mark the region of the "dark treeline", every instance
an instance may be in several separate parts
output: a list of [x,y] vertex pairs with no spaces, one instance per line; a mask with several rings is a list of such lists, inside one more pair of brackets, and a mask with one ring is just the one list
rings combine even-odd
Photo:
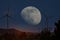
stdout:
[[49,32],[51,31],[46,28],[43,30],[42,29],[40,36],[41,34],[40,39],[41,40],[60,40],[60,20],[57,21],[59,22],[55,22],[55,26],[56,26],[53,32]]
[[53,32],[51,32],[48,28],[44,28],[40,33],[32,34],[34,33],[25,33],[25,32],[19,35],[17,35],[13,33],[11,34],[7,34],[7,33],[3,35],[2,36],[0,32],[0,40],[60,40],[60,20],[57,20],[59,21],[55,23],[55,27],[56,26]]

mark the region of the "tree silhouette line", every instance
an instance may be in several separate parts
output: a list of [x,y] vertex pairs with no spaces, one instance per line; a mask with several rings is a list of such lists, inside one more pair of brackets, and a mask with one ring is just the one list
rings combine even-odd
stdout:
[[[35,35],[34,34],[29,34],[28,36],[25,32],[18,36],[16,36],[15,34],[12,34],[12,35],[9,34],[4,34],[4,35],[0,36],[0,40],[60,40],[60,20],[58,20],[58,22],[55,22],[55,25],[56,27],[55,27],[53,32],[50,31],[50,30],[48,30],[48,28],[44,28],[40,33]],[[8,36],[7,39],[6,36]],[[9,39],[9,38],[11,38]],[[11,37],[10,37],[11,36]]]
[[53,32],[51,32],[51,31],[46,29],[46,27],[43,31],[42,29],[40,36],[41,34],[40,39],[41,40],[60,40],[60,20],[57,21],[59,22],[55,22],[55,26],[57,27],[55,27]]

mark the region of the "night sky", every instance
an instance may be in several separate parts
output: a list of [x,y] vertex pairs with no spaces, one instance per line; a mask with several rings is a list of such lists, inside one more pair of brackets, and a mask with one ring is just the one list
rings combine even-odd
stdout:
[[[0,28],[7,28],[6,26],[8,25],[6,23],[7,23],[7,21],[6,21],[6,17],[3,17],[8,12],[8,8],[9,8],[9,14],[11,16],[10,18],[8,18],[9,20],[8,22],[9,22],[9,28],[16,28],[23,31],[28,31],[28,32],[40,32],[40,30],[42,30],[44,27],[46,27],[46,24],[45,24],[46,22],[45,19],[46,19],[46,16],[45,15],[48,15],[48,26],[50,30],[53,30],[53,28],[56,26],[54,24],[60,16],[60,1],[59,0],[0,0]],[[41,11],[42,18],[40,24],[37,25],[30,25],[26,23],[21,17],[20,13],[21,13],[21,10],[24,8],[28,6],[34,6],[37,8]],[[1,19],[2,16],[2,19]],[[11,17],[13,17],[11,18]]]

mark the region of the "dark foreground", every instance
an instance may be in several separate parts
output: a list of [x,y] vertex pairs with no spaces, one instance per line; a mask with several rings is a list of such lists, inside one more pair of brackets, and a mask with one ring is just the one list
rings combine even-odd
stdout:
[[22,32],[15,29],[0,29],[0,40],[40,40],[40,33],[36,33],[26,32]]
[[56,26],[53,32],[51,32],[48,28],[44,28],[40,33],[36,33],[26,32],[22,32],[18,30],[14,29],[0,29],[0,40],[60,40],[60,20],[57,20],[59,21],[55,23],[55,27]]

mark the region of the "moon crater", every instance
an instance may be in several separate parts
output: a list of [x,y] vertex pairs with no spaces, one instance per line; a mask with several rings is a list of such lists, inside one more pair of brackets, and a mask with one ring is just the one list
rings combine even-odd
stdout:
[[40,13],[39,9],[36,9],[38,8],[31,6],[27,6],[29,7],[25,7],[21,12],[21,17],[29,24],[36,25],[40,23],[41,21],[41,11]]

